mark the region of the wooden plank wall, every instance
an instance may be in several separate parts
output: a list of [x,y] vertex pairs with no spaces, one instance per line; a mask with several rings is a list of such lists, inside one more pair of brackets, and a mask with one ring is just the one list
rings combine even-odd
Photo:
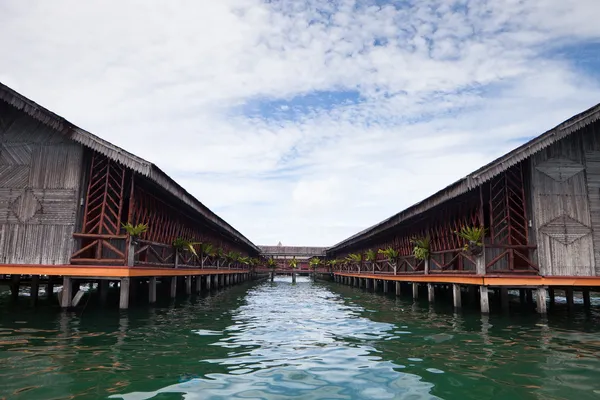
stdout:
[[581,135],[576,134],[558,142],[536,154],[532,158],[531,179],[535,227],[538,247],[538,259],[541,275],[584,276],[592,276],[596,274],[593,242],[592,237],[592,223],[588,198],[588,192],[584,151]]
[[82,146],[73,142],[22,112],[11,107],[4,102],[0,102],[0,264],[68,264],[72,252],[74,227],[76,219],[81,173],[83,150]]
[[583,146],[585,151],[585,156],[586,172],[588,196],[590,204],[590,210],[592,225],[592,236],[594,245],[595,267],[595,272],[596,276],[600,276],[600,133],[599,124],[594,124],[585,129],[582,133]]

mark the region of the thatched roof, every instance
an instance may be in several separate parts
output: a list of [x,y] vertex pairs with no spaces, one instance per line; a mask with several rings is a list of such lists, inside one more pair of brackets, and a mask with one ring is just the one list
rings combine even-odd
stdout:
[[431,209],[447,201],[455,198],[481,185],[515,165],[547,147],[600,119],[600,103],[589,109],[572,117],[550,130],[531,140],[519,147],[491,162],[418,203],[377,224],[370,227],[330,247],[327,251],[336,251],[340,249],[365,240],[373,236],[398,225],[407,220]]
[[176,198],[190,207],[201,216],[234,239],[238,240],[256,252],[261,250],[239,232],[201,203],[155,165],[76,126],[63,118],[23,96],[0,82],[0,99],[12,106],[23,111],[32,117],[82,145],[105,156],[150,179]]

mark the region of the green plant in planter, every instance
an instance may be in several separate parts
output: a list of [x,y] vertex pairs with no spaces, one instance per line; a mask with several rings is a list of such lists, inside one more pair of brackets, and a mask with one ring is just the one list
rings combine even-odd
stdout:
[[293,269],[296,269],[297,267],[297,263],[299,262],[295,259],[295,255],[289,262],[289,266]]
[[143,233],[147,231],[148,227],[148,224],[139,224],[135,225],[135,226],[130,223],[125,224],[121,223],[123,228],[129,236],[134,237],[134,238],[139,236]]
[[173,247],[178,251],[184,251],[186,250],[193,254],[194,256],[198,257],[198,255],[194,247],[195,246],[201,244],[200,242],[193,242],[193,241],[178,237],[173,242]]
[[319,258],[315,257],[314,257],[310,259],[309,262],[310,267],[314,269],[312,270],[316,270],[319,266],[321,264],[321,260]]
[[414,255],[417,260],[425,260],[429,258],[430,254],[430,241],[428,237],[421,238],[415,238],[410,241],[414,245],[413,252]]
[[267,268],[272,269],[272,270],[276,269],[278,265],[275,259],[273,258],[268,258],[267,261]]
[[364,257],[367,262],[375,262],[377,259],[377,252],[371,249],[366,251]]
[[379,249],[378,252],[379,254],[383,254],[386,258],[388,262],[392,264],[396,262],[396,261],[399,256],[399,252],[396,250],[390,247],[389,247],[385,249]]
[[462,227],[460,231],[453,232],[461,238],[466,241],[463,250],[472,254],[477,255],[481,254],[483,245],[483,240],[485,236],[486,230],[483,226],[477,227]]

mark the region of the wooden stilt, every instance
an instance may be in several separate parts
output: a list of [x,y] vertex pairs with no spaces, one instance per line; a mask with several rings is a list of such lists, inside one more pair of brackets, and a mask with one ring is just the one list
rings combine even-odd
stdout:
[[433,284],[432,283],[428,283],[427,285],[428,291],[428,299],[430,303],[433,303],[435,300],[435,288]]
[[40,276],[38,275],[33,275],[32,277],[30,291],[30,295],[32,304],[34,305],[37,303],[39,294],[39,284]]
[[550,307],[554,306],[555,304],[555,289],[552,287],[551,287],[548,289],[550,302]]
[[462,307],[461,294],[461,289],[459,284],[452,284],[453,299],[454,309],[458,309]]
[[120,295],[119,308],[122,309],[128,309],[129,305],[130,285],[130,278],[125,277],[127,278],[121,278],[120,287]]
[[396,283],[395,281],[395,292],[396,296],[401,296],[401,282],[397,281]]
[[412,283],[413,300],[414,299],[418,299],[418,283]]
[[72,305],[72,285],[71,278],[69,277],[63,277],[63,285],[61,293],[61,307],[64,308],[70,308]]
[[17,300],[19,296],[20,282],[20,275],[12,275],[11,278],[11,296],[13,300]]
[[185,281],[186,295],[188,295],[188,296],[192,294],[192,277],[193,276],[189,275],[185,277]]
[[480,301],[481,313],[484,314],[489,314],[490,309],[489,306],[488,287],[484,286],[480,286]]
[[157,297],[157,291],[156,293],[157,285],[157,278],[155,277],[150,277],[149,280],[149,303],[152,304],[156,303]]
[[509,299],[508,288],[504,287],[501,287],[500,290],[501,305],[503,312],[509,312]]
[[104,305],[106,304],[108,295],[109,287],[109,281],[107,280],[102,279],[98,281],[98,289],[100,301],[101,304]]
[[170,297],[172,298],[176,298],[177,292],[177,278],[176,276],[172,276],[170,279]]
[[202,289],[202,277],[203,276],[200,275],[196,276],[196,281],[195,290],[196,294],[197,294],[201,293]]
[[543,315],[547,313],[547,303],[546,305],[547,297],[547,292],[546,288],[538,288],[536,292],[536,297],[537,309],[538,313],[542,314]]
[[584,304],[584,308],[587,310],[589,310],[591,305],[590,296],[590,291],[588,288],[584,288],[582,291],[582,295]]
[[387,280],[384,280],[383,283],[383,291],[384,293],[388,293],[389,285]]
[[50,299],[53,297],[54,293],[54,285],[53,278],[51,275],[48,279],[48,281],[46,291],[46,298]]
[[569,312],[573,312],[574,308],[573,289],[574,288],[570,287],[566,289],[565,288],[565,293],[568,309]]
[[211,283],[212,275],[207,275],[206,278],[206,290],[210,292],[211,288]]
[[529,307],[533,305],[533,290],[531,289],[526,289],[526,301]]

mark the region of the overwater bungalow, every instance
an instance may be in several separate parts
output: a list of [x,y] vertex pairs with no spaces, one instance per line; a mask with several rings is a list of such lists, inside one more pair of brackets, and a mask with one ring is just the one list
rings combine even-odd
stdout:
[[[175,240],[203,242],[222,253],[232,252],[247,257],[257,257],[260,251],[251,241],[206,207],[155,165],[80,128],[0,83],[0,276],[10,280],[14,295],[18,295],[20,279],[27,275],[36,296],[40,275],[51,288],[58,278],[63,285],[61,303],[65,308],[72,304],[71,286],[75,280],[98,280],[101,287],[105,287],[109,280],[121,282],[121,308],[128,308],[130,282],[150,285],[150,301],[156,301],[156,279],[171,280],[171,294],[176,291],[177,276],[183,276],[188,292],[194,279],[198,290],[201,286],[222,285],[247,278],[248,267],[234,260],[218,267],[221,258],[212,253],[195,256],[174,246]],[[132,236],[123,227],[127,224],[148,226],[137,236]]]
[[488,288],[495,288],[507,307],[507,289],[521,289],[521,297],[530,296],[532,287],[536,290],[538,311],[546,313],[547,287],[553,298],[555,288],[564,289],[571,306],[574,289],[582,290],[585,304],[589,306],[589,289],[600,285],[600,105],[596,105],[531,140],[409,208],[327,249],[327,258],[340,260],[334,267],[340,281],[361,286],[382,285],[386,291],[389,282],[396,282],[398,293],[411,282],[414,295],[418,296],[420,284],[426,284],[429,298],[432,302],[438,289],[453,291],[455,307],[461,306],[461,293],[469,287],[478,291],[483,312],[489,312]]

